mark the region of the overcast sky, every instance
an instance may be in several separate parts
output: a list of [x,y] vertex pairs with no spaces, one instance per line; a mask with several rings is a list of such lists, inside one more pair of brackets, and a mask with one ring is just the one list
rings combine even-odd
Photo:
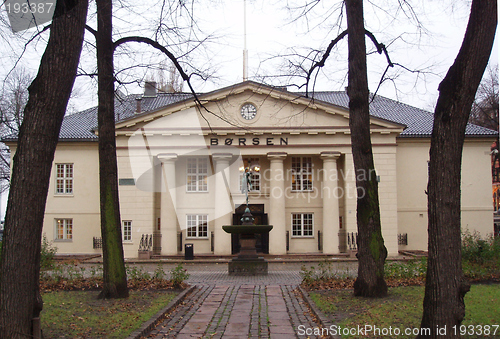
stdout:
[[[366,27],[375,34],[380,42],[386,44],[393,62],[398,63],[412,70],[421,70],[423,73],[412,73],[396,67],[387,74],[397,80],[385,82],[379,92],[383,95],[419,107],[431,110],[438,94],[437,87],[454,60],[462,42],[468,18],[469,8],[464,1],[428,1],[413,1],[415,13],[418,17],[419,22],[411,18],[409,10],[403,11],[393,7],[387,12],[365,1],[365,15]],[[276,1],[271,5],[269,1],[247,0],[247,47],[249,51],[249,74],[251,79],[259,80],[261,76],[280,74],[278,66],[285,62],[286,57],[278,58],[270,58],[279,55],[287,55],[292,52],[300,51],[304,54],[304,47],[324,50],[328,44],[342,30],[346,28],[344,19],[339,27],[334,25],[339,13],[319,4],[310,14],[307,19],[292,20],[298,17],[300,11],[289,11],[283,8],[286,3],[291,7],[305,1]],[[242,80],[243,12],[243,0],[238,0],[214,8],[210,16],[222,18],[204,24],[211,28],[216,23],[225,33],[227,45],[219,51],[217,56],[220,60],[221,85],[228,85]],[[333,52],[316,84],[316,90],[343,90],[347,84],[346,79],[347,41],[343,41]],[[370,91],[375,91],[383,71],[387,65],[385,57],[376,54],[368,56]],[[496,40],[492,59],[498,64],[498,44]],[[373,47],[367,39],[367,48],[373,52]],[[387,1],[376,1],[382,8]],[[301,80],[295,79],[294,84],[303,84]],[[329,6],[332,2],[322,1]],[[280,77],[280,81],[290,82]],[[449,4],[456,4],[452,9]]]

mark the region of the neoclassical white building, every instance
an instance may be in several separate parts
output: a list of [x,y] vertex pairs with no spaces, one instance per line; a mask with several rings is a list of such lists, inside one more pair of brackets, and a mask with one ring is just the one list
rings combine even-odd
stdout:
[[[348,98],[345,92],[317,92],[313,99],[278,88],[248,81],[198,96],[204,107],[198,106],[191,94],[157,93],[153,82],[146,85],[144,94],[118,97],[116,101],[116,133],[123,243],[126,258],[137,257],[141,238],[153,236],[152,248],[156,255],[182,255],[185,243],[193,244],[195,254],[229,255],[238,251],[238,239],[222,231],[222,226],[239,223],[245,198],[241,188],[242,172],[248,167],[253,173],[249,204],[257,223],[274,225],[273,231],[258,238],[259,251],[275,255],[310,253],[338,254],[346,252],[352,245],[352,236],[356,231],[356,205],[357,193],[355,176],[377,175],[379,183],[381,218],[383,234],[389,255],[397,255],[399,250],[427,250],[427,206],[426,191],[432,114],[417,108],[379,96],[371,104],[371,131],[376,173],[354,173],[349,126]],[[44,232],[62,254],[100,254],[99,190],[98,177],[97,109],[93,108],[65,117],[55,156],[44,222]],[[490,147],[497,132],[469,124],[464,148],[462,178],[462,226],[485,234],[493,232],[493,209],[491,195]],[[16,147],[15,139],[8,143],[14,155]]]

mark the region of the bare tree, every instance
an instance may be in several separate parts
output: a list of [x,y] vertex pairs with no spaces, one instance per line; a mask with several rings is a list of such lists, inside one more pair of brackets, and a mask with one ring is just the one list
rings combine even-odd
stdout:
[[461,48],[454,62],[439,87],[439,97],[435,108],[433,130],[431,138],[428,188],[428,265],[421,328],[430,329],[431,335],[420,335],[419,338],[460,338],[459,326],[465,315],[464,297],[471,285],[464,279],[461,263],[461,198],[460,194],[462,150],[465,137],[465,130],[476,92],[491,54],[497,23],[497,0],[473,0],[468,24]]
[[351,131],[351,141],[355,173],[364,173],[364,176],[356,176],[356,186],[365,193],[357,198],[358,249],[358,276],[354,285],[354,294],[358,296],[381,297],[387,295],[387,287],[384,277],[384,265],[387,254],[387,250],[384,244],[381,228],[377,178],[374,165],[370,132],[369,101],[369,94],[367,77],[365,32],[363,14],[363,0],[345,0],[348,27],[347,31],[348,37],[349,61],[349,85],[348,89],[349,103],[349,123]]
[[[117,47],[123,44],[133,42],[146,43],[167,56],[173,64],[172,74],[178,71],[181,79],[187,82],[193,94],[197,98],[188,76],[183,70],[178,58],[156,40],[140,36],[124,37],[113,43],[112,36],[112,0],[97,0],[97,13],[98,27],[97,31],[87,27],[96,37],[96,41],[98,72],[98,99],[99,166],[100,180],[100,199],[101,231],[103,242],[103,272],[104,284],[99,298],[124,298],[128,297],[127,279],[124,261],[119,203],[115,129],[114,98],[114,84],[115,80],[114,65],[114,54]],[[172,86],[178,86],[182,82],[175,77],[171,79]]]
[[498,65],[488,67],[487,72],[483,78],[477,92],[472,108],[469,120],[469,122],[474,124],[498,131],[499,129],[499,94]]
[[11,187],[6,215],[4,239],[0,267],[0,338],[26,338],[32,336],[32,319],[38,317],[43,306],[39,291],[41,236],[44,214],[53,159],[61,125],[74,81],[81,51],[88,4],[87,0],[59,0],[56,4],[54,18],[51,25],[49,40],[40,64],[37,76],[30,85],[28,102],[24,110],[24,118],[19,132],[18,145],[14,159]]
[[358,254],[358,276],[354,285],[354,292],[355,296],[378,297],[387,296],[387,287],[384,277],[384,266],[387,255],[387,250],[384,244],[381,227],[377,177],[374,165],[370,131],[369,96],[367,73],[365,36],[369,37],[376,47],[379,54],[384,53],[388,63],[387,68],[394,66],[384,45],[379,43],[373,34],[365,29],[364,25],[363,4],[362,0],[345,0],[344,4],[346,9],[347,29],[339,34],[329,45],[319,60],[307,71],[306,80],[306,93],[308,92],[314,73],[324,66],[336,44],[346,36],[348,37],[348,69],[349,123],[351,131],[351,143],[355,173],[365,174],[356,176],[356,185],[359,191],[364,193],[357,198]]
[[[11,135],[17,135],[20,126],[23,119],[23,112],[28,99],[28,87],[33,79],[24,68],[18,68],[11,73],[4,83],[0,100],[0,135],[4,137]],[[4,144],[0,144],[0,193],[8,190],[10,179],[10,151]]]
[[176,69],[174,64],[170,63],[170,65],[167,69],[164,62],[161,62],[159,70],[154,78],[158,77],[157,86],[158,91],[166,93],[178,93],[182,92],[183,88],[183,80],[181,75],[177,69]]
[[116,149],[114,101],[114,78],[113,55],[114,49],[112,37],[112,0],[96,0],[97,10],[98,29],[96,35],[96,39],[98,71],[98,99],[99,160],[101,233],[103,241],[103,288],[99,296],[101,298],[124,298],[128,297],[127,277],[124,262],[120,214]]

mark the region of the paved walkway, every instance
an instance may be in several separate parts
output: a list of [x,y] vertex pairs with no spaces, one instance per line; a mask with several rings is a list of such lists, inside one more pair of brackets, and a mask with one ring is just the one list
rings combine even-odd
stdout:
[[296,288],[301,280],[299,273],[293,265],[270,267],[269,276],[253,277],[228,277],[226,265],[209,265],[188,269],[190,276],[189,283],[196,286],[192,293],[179,305],[157,323],[156,327],[147,338],[175,338],[179,339],[192,338],[228,339],[255,338],[282,339],[301,338],[316,338],[311,336],[299,335],[298,329],[301,324],[306,328],[314,328],[319,326],[301,294]]

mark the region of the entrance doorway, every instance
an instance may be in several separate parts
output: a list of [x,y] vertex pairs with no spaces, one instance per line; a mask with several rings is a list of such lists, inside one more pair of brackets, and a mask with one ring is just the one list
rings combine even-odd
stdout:
[[[264,213],[264,204],[249,204],[249,208],[254,218],[254,225],[268,225],[268,217],[267,213]],[[257,253],[269,254],[269,232],[262,234],[255,234]],[[243,215],[246,208],[246,204],[241,204],[235,211],[233,215],[233,225],[242,225],[241,219]],[[232,254],[236,254],[239,253],[240,249],[239,234],[231,234]]]

